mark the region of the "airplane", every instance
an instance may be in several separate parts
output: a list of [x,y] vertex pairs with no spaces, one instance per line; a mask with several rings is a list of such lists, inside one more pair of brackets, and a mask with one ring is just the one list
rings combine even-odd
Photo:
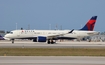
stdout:
[[57,43],[53,41],[58,37],[58,36],[68,34],[73,32],[74,30],[75,29],[71,30],[55,30],[57,31],[53,30],[26,30],[20,29],[22,30],[14,30],[4,36],[4,39],[8,40],[12,40],[12,43],[14,43],[14,39],[33,39],[33,42],[46,42],[46,40],[48,44],[52,43],[50,44]]
[[24,29],[18,30],[14,30],[4,36],[4,38],[8,40],[12,40],[12,43],[14,43],[14,39],[32,39],[34,43],[35,42],[46,42],[46,40],[48,44],[52,43],[51,44],[56,43],[56,40],[54,43],[54,40],[63,39],[75,39],[82,38],[87,36],[96,35],[100,33],[96,31],[93,31],[94,27],[97,17],[98,16],[93,16],[82,29],[76,30],[72,29],[74,30],[22,30]]

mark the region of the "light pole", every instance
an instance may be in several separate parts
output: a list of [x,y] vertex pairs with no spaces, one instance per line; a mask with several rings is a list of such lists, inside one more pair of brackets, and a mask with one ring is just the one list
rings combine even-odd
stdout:
[[51,30],[51,24],[49,24],[49,30]]
[[16,31],[17,29],[17,22],[16,24]]

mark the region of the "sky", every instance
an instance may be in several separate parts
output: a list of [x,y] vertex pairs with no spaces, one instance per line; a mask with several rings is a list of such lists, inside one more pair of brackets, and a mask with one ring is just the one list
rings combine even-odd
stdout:
[[24,29],[39,29],[43,30],[48,29],[61,29],[79,29],[83,27],[89,19],[93,16],[98,16],[97,21],[95,25],[95,26],[94,30],[97,31],[104,32],[105,30],[105,0],[0,0],[0,30],[6,30],[11,31],[11,30],[23,28]]

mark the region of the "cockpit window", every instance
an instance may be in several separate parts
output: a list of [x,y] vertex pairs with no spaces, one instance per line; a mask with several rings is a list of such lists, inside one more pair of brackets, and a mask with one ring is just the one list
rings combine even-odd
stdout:
[[10,34],[13,34],[13,32],[10,32]]

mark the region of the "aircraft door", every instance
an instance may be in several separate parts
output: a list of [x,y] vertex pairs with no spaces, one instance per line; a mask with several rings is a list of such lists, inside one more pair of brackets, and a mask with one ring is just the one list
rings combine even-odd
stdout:
[[16,34],[19,39],[21,33],[21,31],[20,33],[17,29]]

